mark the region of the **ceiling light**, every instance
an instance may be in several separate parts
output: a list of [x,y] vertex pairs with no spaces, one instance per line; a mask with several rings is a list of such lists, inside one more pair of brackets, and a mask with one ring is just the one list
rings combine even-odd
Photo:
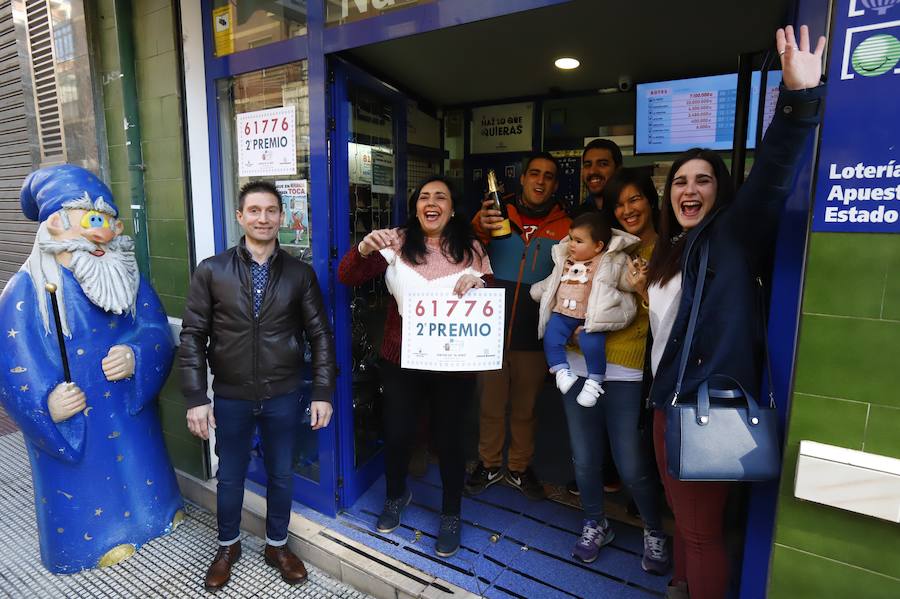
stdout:
[[554,64],[558,68],[564,70],[571,70],[579,67],[581,62],[576,59],[569,57],[563,57],[557,59]]

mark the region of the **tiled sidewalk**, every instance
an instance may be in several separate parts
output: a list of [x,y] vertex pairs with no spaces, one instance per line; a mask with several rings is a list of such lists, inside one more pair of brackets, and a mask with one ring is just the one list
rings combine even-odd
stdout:
[[[133,557],[116,566],[65,576],[49,574],[40,563],[30,471],[21,433],[17,433],[0,408],[0,597],[53,599],[58,598],[171,598],[212,597],[203,588],[202,581],[216,543],[216,523],[213,515],[191,504],[186,505],[186,520],[171,534],[148,543]],[[301,586],[293,587],[281,581],[276,572],[264,563],[262,555],[265,540],[243,534],[243,556],[235,567],[232,580],[226,588],[214,595],[218,598],[279,597],[362,598],[369,597],[309,565],[309,580]]]

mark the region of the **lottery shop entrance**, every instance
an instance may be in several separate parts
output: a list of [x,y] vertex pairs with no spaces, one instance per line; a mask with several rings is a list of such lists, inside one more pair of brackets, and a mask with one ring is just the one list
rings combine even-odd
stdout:
[[[581,149],[593,137],[613,138],[623,150],[625,166],[644,168],[660,188],[674,154],[700,144],[721,149],[725,161],[748,170],[773,97],[765,91],[779,82],[764,58],[776,26],[792,19],[788,2],[772,0],[749,16],[726,3],[711,3],[699,14],[672,3],[606,6],[587,0],[578,0],[350,48],[328,56],[330,86],[333,232],[337,260],[372,229],[396,226],[405,221],[407,200],[419,180],[430,174],[442,174],[454,181],[463,209],[473,215],[485,190],[485,172],[493,168],[509,191],[517,191],[523,156],[538,149],[554,153],[561,163],[557,201],[572,207],[586,195],[580,176]],[[639,571],[640,533],[625,490],[608,494],[608,512],[620,522],[620,541],[609,551],[617,565],[580,566],[569,557],[581,525],[577,497],[565,489],[573,477],[565,420],[556,388],[549,379],[538,401],[534,470],[545,485],[549,500],[533,502],[500,484],[463,503],[463,550],[456,559],[436,560],[432,554],[441,487],[434,457],[427,455],[429,431],[427,417],[421,424],[419,447],[412,467],[423,475],[409,479],[415,501],[396,535],[365,533],[374,545],[478,593],[492,585],[513,596],[583,596],[586,575],[600,594],[626,588],[636,596],[662,594],[665,583]],[[383,502],[380,424],[381,391],[377,361],[389,296],[382,282],[353,289],[334,284],[334,310],[341,373],[340,404],[353,407],[339,422],[340,466],[338,495],[347,525],[370,532]],[[651,145],[636,84],[647,84],[645,89],[695,90],[718,99],[717,119],[747,121],[747,139],[733,149],[734,125],[715,126],[707,138],[678,139],[673,127],[663,145]],[[772,300],[788,307],[776,317],[795,323],[797,283],[806,223],[802,216],[788,214],[798,227],[780,239]],[[463,431],[469,460],[477,460],[478,414],[474,408]],[[734,571],[765,572],[765,560],[745,558],[734,565]],[[557,69],[553,61],[565,55],[580,59],[581,67],[568,73]],[[768,553],[771,540],[748,537],[745,551]],[[750,498],[750,519],[766,519],[765,509],[757,509]],[[806,17],[806,22],[824,21],[825,5]],[[514,127],[519,135],[500,140],[491,138]],[[793,348],[792,335],[774,341]],[[745,115],[737,105],[745,98],[750,107]],[[746,78],[749,90],[741,92],[737,82]],[[744,74],[737,76],[740,55]]]

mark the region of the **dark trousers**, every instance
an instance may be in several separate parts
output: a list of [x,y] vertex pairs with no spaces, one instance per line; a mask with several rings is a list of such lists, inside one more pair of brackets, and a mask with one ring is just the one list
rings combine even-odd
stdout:
[[293,489],[292,460],[300,403],[300,390],[260,402],[214,397],[214,409],[216,441],[215,450],[219,460],[217,475],[217,517],[219,541],[223,543],[234,541],[239,535],[245,480],[250,458],[253,433],[258,425],[267,479],[267,493],[266,535],[268,541],[279,543],[287,539]]
[[431,403],[431,416],[434,420],[432,428],[440,462],[440,470],[443,489],[442,514],[459,514],[465,473],[465,462],[463,442],[464,419],[474,392],[474,377],[455,374],[404,369],[384,359],[380,362],[384,392],[384,404],[383,408],[387,497],[394,500],[405,494],[408,466],[418,427],[418,418],[425,405]]
[[691,599],[725,599],[729,578],[729,563],[725,540],[725,511],[728,498],[733,483],[715,482],[679,481],[667,472],[665,441],[666,418],[664,410],[656,409],[654,413],[654,444],[657,463],[667,499],[675,519],[673,580],[687,583]]

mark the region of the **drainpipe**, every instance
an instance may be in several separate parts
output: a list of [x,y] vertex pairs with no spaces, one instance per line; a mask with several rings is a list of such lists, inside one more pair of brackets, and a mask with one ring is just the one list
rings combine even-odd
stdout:
[[132,4],[131,0],[115,0],[114,4],[116,33],[119,54],[123,103],[125,141],[128,163],[129,197],[135,245],[135,254],[141,274],[146,278],[150,278],[149,246],[144,187],[144,166],[142,157],[140,123],[138,107],[134,57]]

